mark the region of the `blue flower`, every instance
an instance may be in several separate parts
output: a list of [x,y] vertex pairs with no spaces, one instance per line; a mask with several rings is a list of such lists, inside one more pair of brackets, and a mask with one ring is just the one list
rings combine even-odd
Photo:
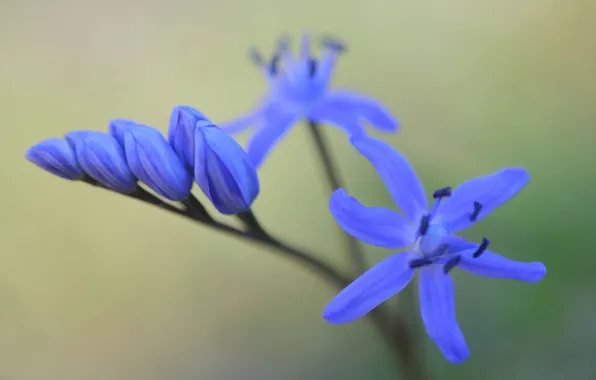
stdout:
[[127,164],[124,151],[113,136],[105,133],[93,131],[74,131],[66,134],[65,138],[74,148],[78,163],[85,173],[102,184],[111,189],[123,193],[130,193],[135,191],[137,187],[137,181]]
[[51,138],[42,141],[28,149],[25,154],[26,159],[32,162],[41,168],[53,174],[69,180],[77,180],[82,178],[84,174],[78,163],[72,148],[65,139]]
[[529,182],[529,173],[522,168],[506,168],[489,175],[464,182],[452,191],[448,188],[437,190],[433,195],[435,201],[430,210],[421,183],[405,158],[386,143],[372,138],[352,138],[352,143],[374,166],[384,181],[395,202],[404,215],[385,208],[364,206],[342,189],[338,189],[330,198],[330,209],[338,224],[348,233],[366,243],[392,249],[407,248],[406,252],[394,254],[371,268],[339,293],[324,310],[323,316],[329,323],[346,323],[358,319],[392,296],[398,293],[412,280],[416,269],[420,269],[419,290],[421,313],[427,332],[448,360],[455,363],[462,363],[469,355],[465,339],[456,321],[453,282],[449,274],[450,269],[457,267],[476,275],[532,282],[540,281],[547,271],[541,262],[526,263],[510,260],[488,250],[489,241],[485,239],[479,244],[468,242],[454,234],[472,225],[515,196]]
[[247,153],[255,167],[259,167],[274,145],[284,137],[294,123],[301,119],[305,119],[319,123],[326,123],[342,129],[349,135],[361,135],[365,133],[360,120],[364,120],[381,131],[392,132],[398,130],[398,123],[388,110],[375,100],[359,93],[343,90],[331,90],[330,85],[337,58],[345,49],[344,44],[329,38],[322,38],[324,52],[318,60],[311,56],[311,37],[307,34],[303,34],[299,57],[294,57],[286,40],[280,40],[277,51],[268,64],[257,51],[251,51],[251,58],[259,67],[269,86],[269,90],[255,110],[238,119],[222,125],[222,129],[229,133],[237,133],[255,124],[259,127],[247,144]]
[[172,201],[178,201],[186,199],[189,195],[192,187],[192,178],[181,159],[174,151],[159,130],[128,120],[119,119],[110,121],[110,132],[124,149],[129,167],[134,175],[158,194]]
[[169,140],[175,151],[186,160],[188,166],[194,170],[194,179],[219,212],[223,214],[237,214],[248,210],[256,198],[259,192],[259,180],[255,169],[244,150],[233,138],[223,131],[198,111],[186,106],[174,107],[170,121]]

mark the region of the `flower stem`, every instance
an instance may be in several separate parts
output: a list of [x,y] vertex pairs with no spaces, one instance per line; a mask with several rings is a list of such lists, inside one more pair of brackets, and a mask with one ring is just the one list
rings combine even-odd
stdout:
[[269,239],[271,238],[264,228],[262,226],[252,211],[250,209],[242,213],[236,215],[249,229],[249,230],[256,234],[261,235],[265,239]]
[[[320,129],[320,125],[316,122],[308,120],[308,124],[310,132],[317,149],[320,159],[323,164],[324,171],[331,191],[332,192],[342,187],[338,169],[331,156],[329,144],[328,144],[324,135]],[[344,234],[354,269],[357,274],[363,273],[367,269],[360,244],[355,238],[348,234]]]

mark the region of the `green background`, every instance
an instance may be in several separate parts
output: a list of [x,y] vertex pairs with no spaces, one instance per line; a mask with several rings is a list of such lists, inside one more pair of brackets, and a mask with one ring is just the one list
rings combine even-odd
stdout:
[[[0,378],[13,380],[302,379],[396,379],[394,360],[367,319],[343,326],[327,325],[320,312],[336,292],[308,271],[265,249],[237,241],[124,197],[50,176],[22,158],[26,149],[35,142],[76,129],[106,130],[110,118],[126,117],[166,130],[170,111],[177,104],[191,104],[219,122],[248,111],[266,87],[245,55],[249,45],[259,46],[268,55],[280,33],[331,33],[349,42],[350,52],[340,59],[334,83],[378,97],[402,122],[402,132],[381,136],[406,155],[429,191],[509,166],[525,166],[533,176],[529,185],[511,202],[464,234],[471,239],[489,236],[493,250],[516,260],[545,262],[549,274],[538,284],[479,278],[456,270],[457,315],[473,355],[462,366],[448,363],[424,334],[426,368],[438,379],[596,379],[596,315],[593,232],[596,100],[596,3],[578,0],[403,1],[371,0],[366,2],[261,0],[81,1],[0,1],[0,172],[2,180],[0,207]],[[317,251],[346,270],[348,266],[339,231],[327,209],[328,192],[305,127],[299,124],[271,155],[260,172],[262,191],[253,208],[266,226],[287,239]],[[392,201],[373,168],[351,148],[341,131],[326,128],[350,192],[366,204],[392,207]],[[392,252],[367,246],[367,260],[373,264]]]

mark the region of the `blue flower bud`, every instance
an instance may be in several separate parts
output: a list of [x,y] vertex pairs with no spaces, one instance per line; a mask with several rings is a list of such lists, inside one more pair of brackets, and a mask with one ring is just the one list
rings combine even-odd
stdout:
[[195,131],[195,159],[194,172],[195,180],[205,194],[211,201],[218,211],[224,214],[237,214],[248,210],[259,193],[259,180],[255,169],[242,147],[231,137],[215,125],[203,126],[197,124]]
[[80,166],[88,175],[107,187],[113,190],[123,193],[130,193],[136,190],[137,185],[137,181],[127,164],[123,148],[119,145],[117,140],[112,136],[108,134],[94,131],[76,131],[65,134],[66,139],[74,148],[76,156]]
[[66,140],[57,138],[51,138],[42,141],[28,149],[25,154],[26,159],[32,162],[39,167],[53,174],[69,180],[76,180],[81,178],[85,175],[78,163],[73,150]]
[[190,193],[193,181],[191,176],[180,158],[166,140],[159,130],[127,120],[113,120],[110,124],[110,132],[124,147],[127,162],[134,175],[158,194],[173,201],[179,201],[187,198]]
[[201,127],[214,124],[199,111],[189,106],[176,106],[173,110],[171,114],[168,133],[169,142],[176,152],[182,159],[185,165],[190,169],[194,169],[195,159],[195,151],[194,132],[198,122]]

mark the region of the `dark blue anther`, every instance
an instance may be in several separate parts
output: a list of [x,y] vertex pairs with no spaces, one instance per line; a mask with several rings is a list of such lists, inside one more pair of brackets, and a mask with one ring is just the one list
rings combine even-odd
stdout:
[[452,188],[450,187],[446,187],[437,190],[433,193],[433,197],[434,199],[447,197],[451,196],[452,192]]
[[433,261],[433,259],[431,258],[421,258],[417,259],[414,259],[410,261],[409,266],[411,268],[417,268],[421,267],[425,265],[431,264]]
[[483,240],[482,242],[476,251],[473,255],[473,258],[477,258],[484,253],[484,252],[488,247],[490,243],[490,242],[487,238],[483,238]]
[[256,65],[260,67],[264,66],[265,62],[264,58],[263,57],[259,51],[255,49],[250,49],[248,54],[251,61]]
[[483,205],[479,202],[475,201],[473,205],[474,207],[473,213],[471,214],[469,219],[471,222],[475,222],[479,215],[483,207]]
[[280,58],[278,54],[275,54],[272,58],[269,65],[269,71],[270,75],[274,76],[277,75],[278,71],[278,67],[279,61]]
[[321,42],[324,47],[334,51],[338,53],[342,53],[346,51],[347,49],[347,45],[339,40],[329,36],[324,36],[321,38]]
[[443,269],[445,274],[449,273],[454,267],[458,265],[461,259],[461,256],[458,255],[449,260],[444,266]]
[[426,235],[427,231],[428,231],[430,219],[430,215],[424,215],[421,219],[419,230],[419,235],[422,236]]
[[314,58],[310,58],[309,61],[309,75],[311,78],[315,76],[317,68],[317,62]]

